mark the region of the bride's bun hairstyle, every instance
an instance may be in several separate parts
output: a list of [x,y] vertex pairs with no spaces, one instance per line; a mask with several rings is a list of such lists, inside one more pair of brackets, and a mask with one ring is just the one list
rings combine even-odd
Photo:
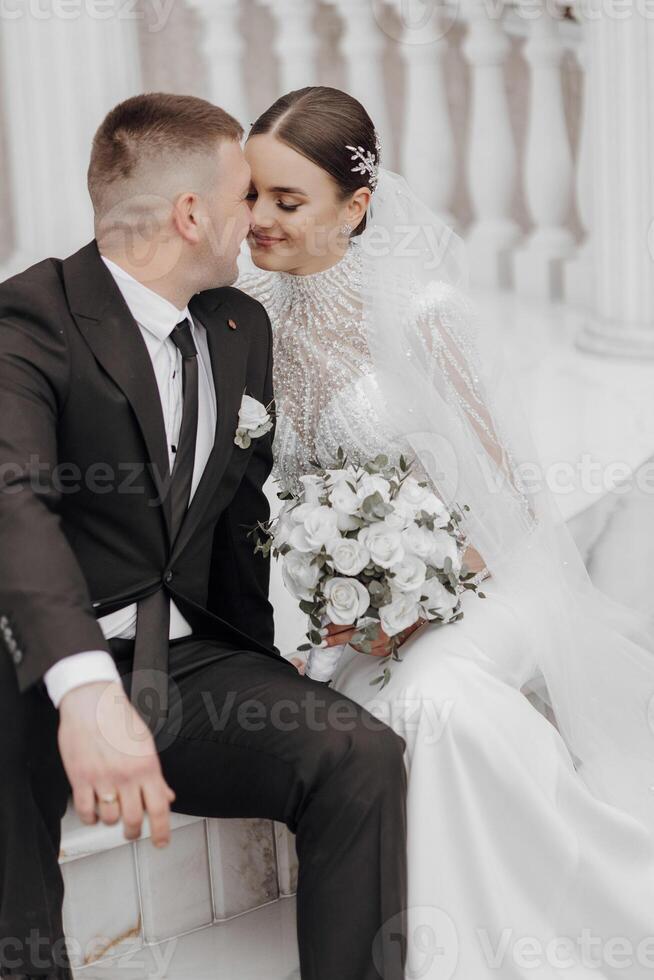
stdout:
[[[373,191],[376,181],[376,169],[379,165],[380,145],[373,122],[361,103],[344,91],[326,86],[310,86],[289,93],[281,97],[262,114],[251,127],[248,137],[263,134],[271,134],[317,165],[332,177],[343,201],[361,187],[366,185]],[[366,225],[366,214],[352,233],[352,238],[362,233]]]

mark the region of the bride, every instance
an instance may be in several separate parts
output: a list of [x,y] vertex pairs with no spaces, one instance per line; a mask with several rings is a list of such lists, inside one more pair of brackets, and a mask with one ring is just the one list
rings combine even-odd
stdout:
[[462,621],[444,626],[418,625],[408,631],[386,687],[375,685],[386,637],[367,656],[348,643],[353,633],[332,626],[326,643],[341,654],[331,677],[332,686],[391,724],[407,740],[409,885],[407,978],[474,980],[544,978],[646,978],[654,965],[654,743],[650,699],[654,691],[652,627],[593,588],[577,551],[544,486],[525,480],[525,465],[537,462],[526,425],[520,421],[514,389],[476,324],[477,313],[466,293],[465,255],[461,240],[419,201],[400,177],[380,168],[380,148],[371,119],[358,101],[333,88],[311,87],[284,95],[252,127],[244,152],[252,171],[250,249],[253,267],[243,269],[237,285],[263,302],[273,326],[276,407],[275,472],[283,486],[294,489],[313,464],[334,465],[338,447],[362,463],[382,452],[396,462],[401,452],[448,503],[468,504],[466,559],[487,598],[465,592]]

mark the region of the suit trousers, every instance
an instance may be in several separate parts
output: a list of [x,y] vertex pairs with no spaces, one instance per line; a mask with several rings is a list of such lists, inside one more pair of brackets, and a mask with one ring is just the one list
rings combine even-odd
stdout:
[[[155,738],[164,776],[175,792],[174,811],[218,818],[255,817],[283,821],[295,835],[298,856],[297,927],[301,977],[310,980],[403,980],[406,955],[406,775],[403,738],[356,702],[300,674],[288,661],[256,651],[235,650],[206,637],[194,636],[171,642],[169,654],[169,711]],[[62,925],[63,884],[58,862],[61,820],[71,792],[57,746],[58,715],[41,681],[20,695],[9,655],[0,654],[0,716],[4,720],[0,754],[5,779],[0,812],[0,974],[26,973],[70,980],[69,960]],[[133,641],[111,641],[125,691],[130,693]]]

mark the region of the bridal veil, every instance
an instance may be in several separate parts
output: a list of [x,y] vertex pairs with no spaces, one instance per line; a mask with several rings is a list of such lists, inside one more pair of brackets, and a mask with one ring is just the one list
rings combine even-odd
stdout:
[[484,328],[484,316],[469,294],[465,242],[419,199],[401,176],[381,168],[366,226],[358,241],[363,257],[362,292],[366,331],[380,391],[397,435],[409,441],[419,464],[447,504],[465,508],[463,525],[494,581],[513,590],[528,612],[532,633],[524,641],[536,646],[538,670],[525,689],[549,705],[582,780],[596,797],[628,813],[654,837],[654,621],[612,600],[592,585],[576,545],[548,488],[514,378],[507,367],[506,357]]

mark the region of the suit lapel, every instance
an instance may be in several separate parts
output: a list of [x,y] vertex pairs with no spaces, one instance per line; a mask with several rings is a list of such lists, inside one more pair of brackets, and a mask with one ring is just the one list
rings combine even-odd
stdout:
[[[151,360],[140,330],[102,258],[94,240],[63,262],[64,278],[71,312],[81,332],[97,360],[129,401],[144,439],[158,492],[166,502],[169,496],[165,491],[169,477],[168,449],[159,393]],[[241,400],[246,381],[248,343],[245,332],[230,329],[228,323],[227,291],[217,289],[195,294],[189,305],[192,316],[206,328],[216,396],[217,417],[212,450],[173,547],[173,553],[178,554],[189,541],[221,479],[231,456]],[[170,512],[166,505],[162,509],[170,541]]]
[[[160,398],[152,363],[140,330],[93,241],[64,262],[64,276],[71,312],[81,332],[98,362],[122,391],[132,408],[143,437],[158,493],[163,491],[169,474],[168,451]],[[165,505],[163,511],[167,527],[170,533],[170,516]]]

